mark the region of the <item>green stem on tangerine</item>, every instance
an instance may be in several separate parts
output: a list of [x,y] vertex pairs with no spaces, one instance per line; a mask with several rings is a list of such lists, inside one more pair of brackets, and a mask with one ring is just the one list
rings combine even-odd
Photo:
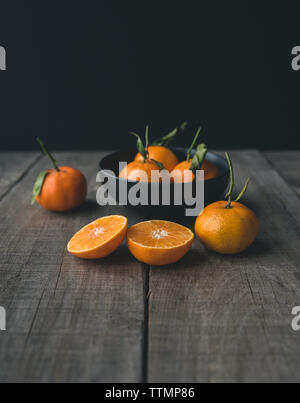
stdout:
[[60,172],[60,170],[57,164],[57,162],[51,154],[46,148],[42,140],[39,137],[36,139],[40,146],[44,154],[48,156],[52,162],[55,170],[58,172]]
[[[146,126],[145,135],[145,145],[138,134],[134,132],[128,132],[133,135],[137,138],[137,148],[139,153],[143,156],[144,160],[143,162],[146,163],[149,159],[149,150],[148,152],[149,144],[149,125]],[[160,170],[164,169],[164,168],[163,164],[162,164],[157,161],[153,159],[150,159],[150,161],[154,162],[158,167]]]
[[232,197],[232,193],[234,188],[235,183],[234,182],[234,174],[232,162],[230,157],[228,153],[227,152],[225,153],[229,168],[230,172],[230,187],[228,192],[225,197],[227,200],[228,198],[228,202],[226,206],[227,209],[231,208]]
[[204,159],[205,161],[206,155],[208,150],[206,144],[199,144],[197,148],[195,154],[193,158],[190,166],[190,170],[196,173],[196,171],[201,170]]
[[[225,153],[229,168],[230,172],[230,187],[228,192],[225,197],[225,199],[228,199],[228,202],[226,206],[227,209],[231,208],[232,199],[232,195],[235,184],[234,176],[234,172],[232,162],[230,157],[228,153],[227,152]],[[248,188],[250,182],[250,178],[248,178],[242,190],[238,196],[234,201],[234,202],[238,202],[244,195]]]
[[149,125],[146,126],[145,135],[145,140],[146,142],[145,149],[148,156],[149,154],[148,150],[149,146]]
[[197,132],[192,143],[190,148],[189,149],[187,153],[187,162],[191,161],[190,160],[192,151],[194,148],[199,136],[202,129],[201,126],[197,131]]
[[141,138],[137,133],[133,132],[129,132],[129,133],[137,138],[137,149],[140,154],[141,154],[144,159],[144,163],[145,163],[148,157],[148,149],[146,149]]
[[244,195],[247,190],[251,179],[249,178],[248,178],[244,187],[235,201],[236,202],[238,202]]

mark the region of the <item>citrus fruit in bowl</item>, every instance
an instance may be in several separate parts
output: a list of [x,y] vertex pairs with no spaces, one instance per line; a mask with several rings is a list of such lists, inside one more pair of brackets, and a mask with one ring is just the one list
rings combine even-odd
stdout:
[[[158,162],[162,163],[165,169],[170,172],[179,164],[179,161],[176,155],[173,151],[166,147],[162,146],[157,146],[153,145],[155,146],[150,146],[148,147],[149,157],[151,160],[159,161]],[[143,158],[142,154],[138,153],[135,158],[136,163],[137,162],[143,162]]]
[[[131,190],[138,182],[124,177],[120,177],[120,163],[127,163],[134,160],[136,156],[136,151],[135,149],[127,151],[120,151],[108,154],[99,162],[99,167],[101,172],[116,185],[116,194],[112,195],[116,198],[117,203],[125,198],[120,196],[120,189],[125,188],[128,195]],[[218,176],[204,180],[204,189],[205,203],[206,205],[215,201],[222,199],[228,187],[229,181],[229,170],[227,162],[225,158],[215,153],[208,151],[203,164],[208,164],[215,167],[218,171]],[[165,209],[167,214],[181,215],[188,206],[183,202],[182,206],[177,206],[172,196],[174,194],[175,184],[171,182],[170,187],[171,201],[170,206],[164,207],[160,201],[159,205],[151,205],[152,195],[151,183],[150,182],[145,185],[148,187],[148,206],[142,206],[146,214],[150,213],[152,217],[157,217],[157,210],[163,211]],[[187,155],[188,149],[183,147],[172,147],[171,150],[175,154],[179,161],[184,161]],[[195,180],[192,185],[193,191],[194,193],[196,186]],[[161,195],[164,184],[159,184]],[[197,150],[193,150],[191,156],[193,157],[196,151]]]

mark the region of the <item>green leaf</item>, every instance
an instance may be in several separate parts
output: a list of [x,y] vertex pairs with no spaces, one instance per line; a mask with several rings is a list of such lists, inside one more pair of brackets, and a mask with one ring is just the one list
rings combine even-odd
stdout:
[[58,166],[57,162],[50,152],[47,150],[42,140],[38,137],[36,138],[37,142],[39,143],[42,150],[45,155],[49,157],[53,164],[54,168],[58,173],[60,170]]
[[138,134],[134,132],[128,132],[133,135],[137,138],[137,147],[138,151],[143,157],[146,160],[148,156],[148,152],[143,143],[143,142]]
[[199,136],[201,132],[202,128],[200,127],[197,131],[197,132],[189,149],[187,153],[187,161],[188,163],[191,157],[191,154],[197,142]]
[[190,170],[194,172],[201,169],[203,162],[204,161],[208,150],[206,144],[200,144],[197,148],[197,150],[193,158],[191,163]]
[[179,127],[177,127],[168,134],[153,142],[152,144],[155,145],[159,146],[163,146],[167,147],[175,138],[178,134],[183,133],[186,129],[188,124],[187,122],[183,122]]
[[150,160],[155,163],[159,168],[160,170],[164,170],[165,169],[163,164],[153,159]]
[[48,172],[48,170],[40,173],[35,183],[32,194],[32,200],[31,204],[33,205],[35,201],[36,197],[40,195],[45,178],[47,176]]

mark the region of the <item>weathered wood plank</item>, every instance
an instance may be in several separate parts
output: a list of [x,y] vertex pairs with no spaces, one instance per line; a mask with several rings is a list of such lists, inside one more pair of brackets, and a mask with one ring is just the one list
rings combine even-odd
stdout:
[[300,202],[297,196],[260,153],[253,151],[232,153],[237,175],[237,183],[239,187],[248,176],[253,177],[252,182],[244,202],[256,211],[260,220],[261,228],[257,243],[242,255],[230,257],[220,256],[205,250],[196,240],[192,252],[179,264],[166,268],[152,268],[150,274],[148,372],[148,381],[155,382],[300,382],[300,334],[291,329],[292,307],[300,305]]
[[265,155],[274,167],[278,172],[295,191],[300,198],[300,151],[290,151],[288,152],[266,152]]
[[[73,233],[89,222],[101,216],[113,213],[130,214],[122,208],[100,208],[95,201],[97,165],[101,154],[96,153],[76,153],[56,154],[57,159],[63,164],[75,166],[82,170],[89,181],[89,200],[86,205],[76,211],[66,214],[53,214],[44,210],[37,205],[30,207],[31,189],[37,174],[49,165],[45,158],[37,164],[23,180],[14,187],[0,205],[0,304],[7,309],[7,331],[0,333],[0,381],[53,382],[89,382],[93,381],[134,382],[141,381],[143,373],[142,353],[143,348],[144,307],[146,285],[144,268],[131,257],[126,247],[121,248],[118,252],[105,260],[88,262],[77,259],[66,253],[66,244]],[[139,219],[131,211],[129,219],[131,224]]]
[[0,201],[8,193],[12,186],[19,182],[28,171],[37,161],[40,155],[39,153],[31,152],[0,152]]

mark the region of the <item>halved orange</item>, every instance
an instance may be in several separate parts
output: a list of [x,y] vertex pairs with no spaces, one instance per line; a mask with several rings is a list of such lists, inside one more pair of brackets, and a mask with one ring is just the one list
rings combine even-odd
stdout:
[[194,235],[192,231],[181,225],[172,222],[157,220],[142,222],[131,227],[127,233],[127,243],[130,251],[136,259],[144,263],[155,266],[162,266],[175,263],[185,256],[192,246]]
[[97,259],[106,257],[116,250],[121,245],[125,238],[128,226],[128,221],[126,217],[120,216],[108,216],[99,219],[82,228],[79,232],[75,234],[68,244],[68,251],[72,254],[80,258],[87,259]]

